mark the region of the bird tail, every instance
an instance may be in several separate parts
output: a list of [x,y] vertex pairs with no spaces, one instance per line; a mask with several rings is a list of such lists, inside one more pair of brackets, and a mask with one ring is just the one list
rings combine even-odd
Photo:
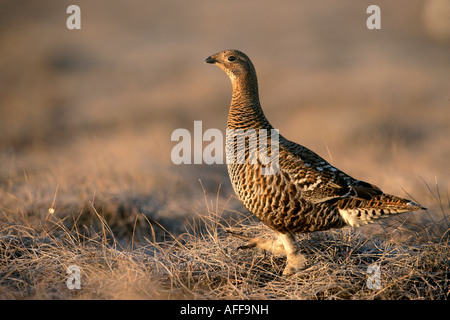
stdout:
[[409,200],[386,194],[382,194],[368,201],[354,199],[354,200],[341,203],[339,207],[339,212],[345,222],[352,227],[356,227],[371,223],[379,219],[388,217],[393,215],[420,210],[427,210],[420,205]]

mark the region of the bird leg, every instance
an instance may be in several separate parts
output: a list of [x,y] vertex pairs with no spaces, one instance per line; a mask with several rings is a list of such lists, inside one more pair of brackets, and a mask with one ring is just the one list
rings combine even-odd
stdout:
[[293,234],[289,233],[278,233],[278,239],[274,240],[265,239],[257,237],[247,237],[230,231],[226,231],[236,237],[247,242],[247,244],[239,247],[237,249],[259,248],[259,249],[268,251],[275,255],[282,255],[287,257],[287,264],[282,274],[287,277],[292,275],[304,268],[306,263],[306,257],[300,253],[300,250]]
[[287,260],[287,264],[283,272],[283,276],[288,277],[293,275],[299,271],[305,268],[306,262],[307,260],[305,256],[300,253],[300,250],[298,245],[293,234],[289,233],[279,233],[278,235],[280,240],[284,246],[284,248]]

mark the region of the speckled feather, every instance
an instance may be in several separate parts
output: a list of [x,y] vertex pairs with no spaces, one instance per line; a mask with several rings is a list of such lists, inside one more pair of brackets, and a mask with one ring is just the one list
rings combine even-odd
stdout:
[[[417,210],[423,208],[409,200],[384,193],[376,186],[353,178],[336,168],[312,151],[279,135],[279,170],[273,175],[262,175],[261,170],[263,166],[260,162],[253,164],[248,163],[250,158],[248,144],[245,149],[245,163],[228,163],[228,171],[235,192],[244,205],[259,219],[274,230],[283,233],[302,233],[342,227],[346,225],[359,226],[395,214]],[[259,100],[257,79],[255,69],[249,58],[243,53],[237,50],[225,50],[207,58],[206,62],[215,64],[228,74],[232,82],[233,91],[227,126],[230,130],[265,129],[269,132],[273,128],[263,113]],[[227,142],[227,158],[237,147],[237,140]]]

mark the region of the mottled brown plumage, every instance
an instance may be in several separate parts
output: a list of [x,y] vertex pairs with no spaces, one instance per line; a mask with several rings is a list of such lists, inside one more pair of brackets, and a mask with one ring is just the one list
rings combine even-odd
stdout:
[[[288,261],[284,274],[289,275],[304,267],[306,259],[300,254],[293,234],[339,228],[347,225],[360,226],[394,214],[424,209],[411,201],[384,193],[376,186],[353,178],[333,166],[312,151],[279,135],[279,167],[275,174],[263,175],[260,171],[267,166],[258,161],[254,164],[249,160],[253,152],[257,152],[245,144],[245,163],[228,163],[228,171],[235,192],[246,207],[261,221],[278,233],[279,239],[275,242],[258,238],[249,240],[250,246],[255,246],[278,253],[285,253]],[[206,58],[207,63],[215,64],[228,74],[232,83],[232,99],[228,119],[227,127],[237,137],[244,135],[253,129],[259,138],[260,129],[265,129],[269,132],[274,129],[264,115],[259,100],[257,77],[255,69],[248,56],[237,50],[225,50]],[[238,144],[238,138],[227,138],[227,159],[237,160],[237,150],[243,144]]]

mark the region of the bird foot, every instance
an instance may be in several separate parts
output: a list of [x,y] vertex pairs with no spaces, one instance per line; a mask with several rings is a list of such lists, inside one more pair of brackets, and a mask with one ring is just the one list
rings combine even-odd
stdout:
[[247,244],[238,247],[237,250],[242,249],[259,248],[257,249],[268,251],[275,255],[286,255],[283,244],[279,239],[275,240],[267,239],[256,237],[249,237],[230,231],[226,232],[237,238],[247,242]]
[[305,256],[299,253],[295,253],[297,254],[291,254],[287,256],[287,264],[283,272],[283,276],[288,277],[292,276],[300,271],[304,270],[306,268],[306,264],[307,260]]
[[242,249],[256,248],[268,251],[275,255],[279,255],[286,256],[287,260],[286,266],[282,274],[286,277],[290,277],[298,272],[306,269],[307,263],[307,258],[300,253],[298,246],[293,235],[289,234],[278,234],[278,239],[275,240],[265,239],[257,237],[249,237],[230,231],[226,232],[237,238],[247,242],[248,243],[237,248]]

